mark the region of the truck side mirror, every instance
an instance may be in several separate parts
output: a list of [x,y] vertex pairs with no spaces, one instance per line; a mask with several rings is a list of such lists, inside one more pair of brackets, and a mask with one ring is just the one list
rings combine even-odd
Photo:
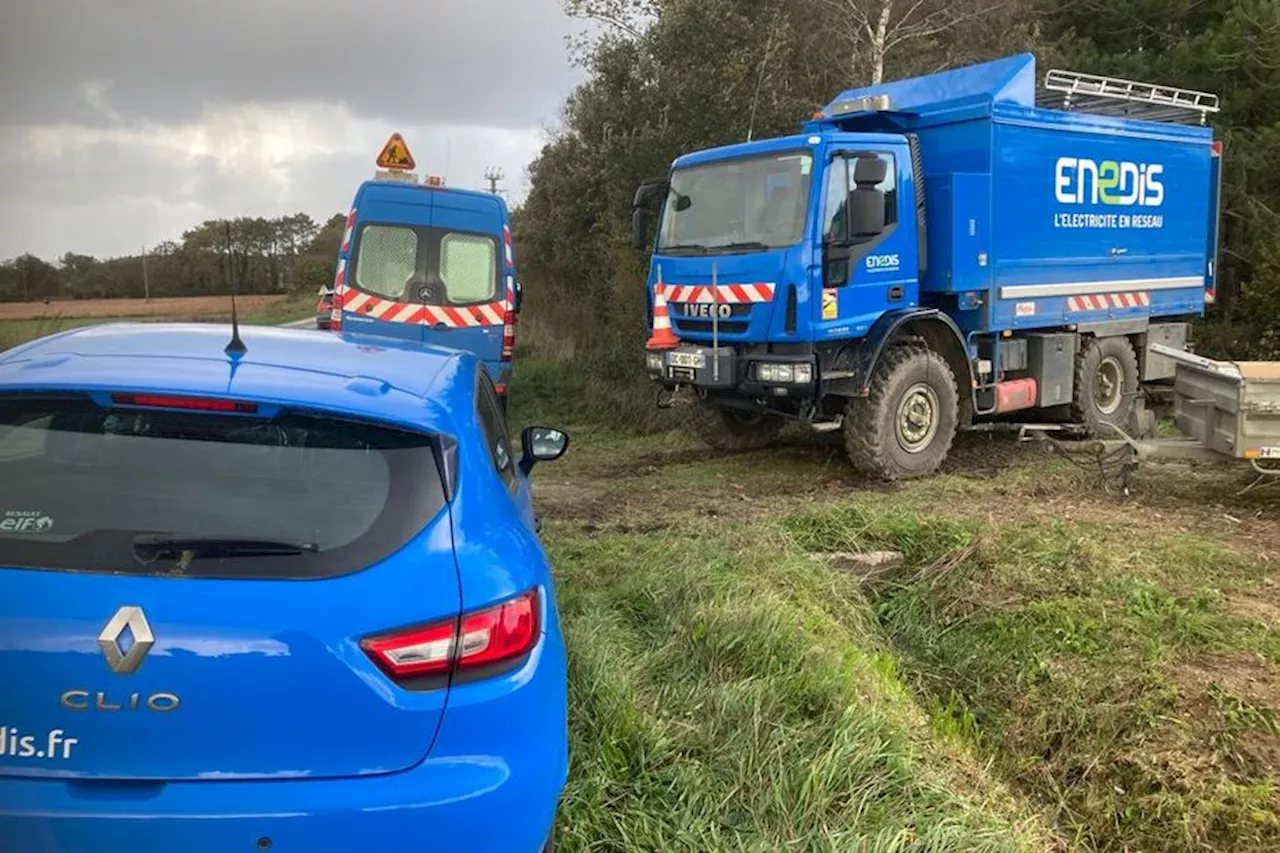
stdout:
[[515,297],[513,309],[516,314],[520,313],[522,309],[523,297],[523,286],[521,282],[517,280],[514,284],[514,297]]
[[665,197],[669,186],[668,182],[663,180],[645,182],[637,190],[633,199],[632,245],[637,251],[644,251],[648,246],[647,234],[648,226],[648,215],[647,206],[654,197]]
[[647,240],[648,220],[647,211],[642,207],[634,207],[633,211],[632,234],[632,247],[638,251],[644,251],[647,247]]

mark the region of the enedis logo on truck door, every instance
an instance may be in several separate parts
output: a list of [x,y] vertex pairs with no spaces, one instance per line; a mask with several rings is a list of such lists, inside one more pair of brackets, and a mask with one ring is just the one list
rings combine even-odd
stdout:
[[[1059,157],[1056,162],[1054,181],[1055,197],[1058,203],[1073,206],[1088,205],[1129,206],[1157,208],[1164,204],[1165,188],[1161,177],[1164,172],[1163,164],[1111,160],[1099,162],[1087,158]],[[1054,228],[1163,228],[1164,216],[1158,214],[1082,213],[1054,213]]]

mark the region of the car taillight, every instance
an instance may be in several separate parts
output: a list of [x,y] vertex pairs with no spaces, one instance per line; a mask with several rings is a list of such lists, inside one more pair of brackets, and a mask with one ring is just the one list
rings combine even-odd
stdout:
[[501,361],[511,361],[513,357],[515,338],[515,312],[509,309],[505,312],[503,342],[501,356]]
[[115,393],[110,396],[113,404],[123,406],[204,411],[245,414],[252,414],[258,411],[257,403],[231,400],[142,393]]
[[431,625],[365,639],[360,645],[374,662],[395,681],[476,669],[516,660],[529,652],[537,642],[539,631],[539,597],[536,589],[494,607]]
[[330,315],[330,331],[340,331],[342,326],[343,298],[342,292],[338,291],[333,297]]

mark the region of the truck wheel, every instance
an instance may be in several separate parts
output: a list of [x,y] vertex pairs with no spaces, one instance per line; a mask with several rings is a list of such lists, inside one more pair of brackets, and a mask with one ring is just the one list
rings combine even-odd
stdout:
[[686,424],[690,431],[714,449],[728,451],[744,451],[764,448],[775,441],[784,423],[780,416],[729,409],[722,409],[706,403],[699,403],[690,407]]
[[1139,388],[1139,370],[1137,357],[1128,340],[1122,336],[1085,340],[1076,361],[1072,414],[1075,421],[1084,425],[1090,437],[1112,433],[1104,426],[1109,423],[1126,430],[1130,427]]
[[936,471],[947,456],[957,430],[959,405],[954,375],[944,357],[921,346],[900,346],[888,349],[877,366],[868,397],[851,399],[847,405],[843,428],[846,453],[857,470],[889,480],[897,480],[926,476]]

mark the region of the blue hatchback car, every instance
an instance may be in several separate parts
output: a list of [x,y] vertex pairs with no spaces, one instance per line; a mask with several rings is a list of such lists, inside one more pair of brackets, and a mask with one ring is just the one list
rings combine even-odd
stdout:
[[535,852],[550,848],[554,815],[567,773],[565,654],[548,560],[539,541],[527,475],[533,464],[562,456],[569,438],[555,429],[527,429],[517,457],[491,378],[474,354],[287,329],[245,328],[246,352],[228,351],[225,326],[106,325],[55,335],[0,355],[0,811],[0,853],[114,853],[127,849],[191,853],[458,850]]

